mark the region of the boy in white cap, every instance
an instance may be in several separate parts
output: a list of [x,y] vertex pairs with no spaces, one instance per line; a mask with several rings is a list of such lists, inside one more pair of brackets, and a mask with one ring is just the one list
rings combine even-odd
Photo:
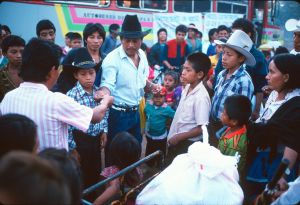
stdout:
[[294,44],[294,49],[291,51],[289,52],[292,54],[300,54],[300,20],[293,19],[289,19],[285,24],[285,27],[287,31],[295,32],[294,33],[294,38],[293,36]]
[[209,128],[211,137],[210,141],[211,145],[217,146],[218,141],[215,135],[216,131],[222,127],[221,118],[221,114],[224,108],[224,102],[227,97],[237,94],[247,96],[251,100],[254,91],[254,87],[250,75],[245,71],[244,64],[251,66],[255,65],[256,61],[252,54],[249,52],[252,47],[253,43],[249,36],[244,32],[240,30],[236,30],[228,40],[227,43],[221,43],[223,46],[222,64],[225,69],[217,76],[214,96],[212,102],[212,107],[211,111]]

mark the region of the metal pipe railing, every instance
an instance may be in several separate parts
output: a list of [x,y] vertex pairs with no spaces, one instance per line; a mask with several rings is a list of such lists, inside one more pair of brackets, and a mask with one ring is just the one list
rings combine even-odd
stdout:
[[[127,172],[132,170],[138,166],[160,155],[162,156],[160,166],[160,168],[162,168],[163,154],[162,152],[158,150],[158,151],[155,152],[138,161],[127,167],[121,170],[117,173],[112,176],[89,187],[84,190],[82,196],[83,194],[83,197],[92,192],[96,190],[110,181],[111,181],[117,178],[126,174]],[[87,202],[86,200],[85,202]]]

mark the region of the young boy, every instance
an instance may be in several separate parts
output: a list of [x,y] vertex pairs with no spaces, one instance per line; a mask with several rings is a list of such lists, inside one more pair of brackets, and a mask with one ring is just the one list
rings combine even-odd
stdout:
[[82,47],[82,35],[81,37],[80,33],[76,32],[73,32],[70,36],[70,46],[71,50],[73,48],[78,48]]
[[207,125],[209,120],[209,113],[211,105],[209,94],[204,86],[202,81],[207,74],[211,66],[211,63],[209,59],[205,54],[201,53],[193,53],[187,57],[187,59],[183,66],[183,70],[181,76],[184,82],[188,83],[182,93],[181,99],[178,107],[175,114],[168,136],[168,145],[169,143],[168,155],[166,161],[167,165],[172,162],[173,158],[179,154],[186,153],[190,145],[195,141],[199,141],[202,133],[201,125]]
[[210,144],[217,147],[218,143],[218,139],[216,138],[215,133],[222,127],[221,118],[221,113],[223,112],[224,104],[225,99],[229,96],[236,94],[247,96],[251,100],[254,91],[254,87],[250,76],[245,70],[243,64],[249,65],[251,66],[255,65],[255,59],[251,53],[250,53],[253,43],[249,36],[244,32],[240,30],[236,30],[231,36],[226,43],[220,43],[223,47],[222,63],[224,68],[227,68],[220,73],[219,73],[216,79],[216,85],[214,89],[214,96],[212,102],[212,107],[210,117],[209,132],[210,130]]
[[249,99],[245,96],[241,95],[235,95],[227,97],[224,103],[224,107],[223,111],[221,115],[221,121],[223,125],[228,127],[222,134],[219,140],[218,149],[225,155],[234,156],[237,152],[240,156],[238,165],[238,169],[241,179],[245,174],[245,169],[247,146],[246,126],[248,122],[251,115],[251,103]]
[[[71,150],[76,149],[80,155],[81,163],[83,174],[83,179],[85,187],[93,184],[98,181],[99,173],[101,169],[101,149],[105,146],[106,142],[107,125],[108,111],[105,116],[100,123],[91,123],[86,133],[84,133],[75,128],[70,126],[68,130],[69,134],[69,146]],[[71,97],[80,104],[93,108],[100,104],[94,100],[94,92],[98,89],[94,85],[96,74],[96,67],[99,67],[94,62],[86,47],[76,49],[74,56],[74,62],[70,65],[64,65],[64,69],[68,72],[72,71],[74,76],[78,81],[75,86],[67,92],[67,96]]]
[[[168,90],[164,87],[162,87],[161,91],[153,95],[152,101],[146,104],[145,111],[146,119],[147,117],[146,124],[146,137],[147,141],[146,152],[146,156],[160,149],[166,155],[167,131],[167,120],[174,117],[175,111],[165,102],[165,98]],[[147,163],[150,166],[154,165],[155,161],[152,160]]]

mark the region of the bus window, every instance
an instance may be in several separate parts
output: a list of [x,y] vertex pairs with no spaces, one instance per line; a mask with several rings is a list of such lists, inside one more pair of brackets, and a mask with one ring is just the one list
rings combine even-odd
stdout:
[[235,0],[234,2],[222,1],[217,1],[217,12],[224,13],[234,13],[245,14],[246,16],[248,8],[248,4],[247,4],[246,0]]
[[211,12],[211,5],[212,1],[208,0],[200,0],[202,1],[195,0],[194,3],[194,12]]
[[45,2],[62,3],[70,4],[87,5],[104,6],[109,6],[110,2],[110,0],[91,0],[87,1],[81,0],[82,1],[74,0],[70,0],[66,1],[60,0],[45,0]]
[[146,9],[157,10],[166,10],[166,6],[167,4],[166,0],[143,0],[142,2],[141,0],[142,6],[142,8]]
[[190,12],[188,13],[194,12],[192,13],[201,12],[211,12],[211,5],[212,1],[210,0],[200,0],[202,1],[196,0],[192,0],[188,1],[184,0],[174,0],[174,11],[181,12]]
[[117,5],[118,7],[131,8],[140,8],[139,1],[140,0],[117,0]]
[[181,12],[192,12],[192,7],[193,1],[178,0],[174,0],[174,11]]

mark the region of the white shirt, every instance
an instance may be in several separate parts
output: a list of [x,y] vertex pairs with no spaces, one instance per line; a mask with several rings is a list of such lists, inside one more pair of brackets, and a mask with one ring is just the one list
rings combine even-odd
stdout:
[[25,82],[20,84],[20,87],[8,92],[5,96],[0,106],[0,114],[2,115],[10,113],[15,113],[25,115],[34,121],[37,125],[39,144],[39,151],[49,147],[62,148],[68,149],[68,138],[67,140],[68,132],[68,125],[71,125],[83,131],[87,130],[93,115],[93,110],[90,108],[79,104],[69,97],[61,93],[56,93],[49,91],[45,85],[36,83]]
[[271,92],[266,103],[264,110],[263,109],[262,114],[256,121],[257,123],[262,122],[267,122],[273,115],[278,109],[281,105],[290,99],[297,96],[300,96],[300,89],[294,89],[294,90],[286,94],[285,98],[283,100],[277,101],[276,100],[278,96],[278,92],[274,90],[274,91]]
[[[209,114],[211,107],[211,103],[209,95],[207,91],[202,82],[200,82],[188,95],[187,93],[191,84],[187,85],[183,91],[180,101],[173,120],[171,126],[168,136],[168,139],[172,138],[175,135],[180,133],[187,132],[200,125],[207,125],[209,121]],[[200,141],[200,136],[192,138],[188,140],[196,141]]]
[[149,65],[145,54],[140,48],[138,52],[140,59],[138,69],[134,64],[131,58],[127,56],[124,50],[122,45],[117,48],[108,54],[104,60],[102,66],[102,70],[103,68],[101,83],[100,87],[106,86],[110,90],[111,94],[114,98],[114,104],[121,105],[125,104],[131,106],[138,105],[141,99],[144,95],[144,89],[149,72]]
[[300,52],[298,52],[294,49],[290,51],[290,54],[294,54],[295,55],[300,54]]

